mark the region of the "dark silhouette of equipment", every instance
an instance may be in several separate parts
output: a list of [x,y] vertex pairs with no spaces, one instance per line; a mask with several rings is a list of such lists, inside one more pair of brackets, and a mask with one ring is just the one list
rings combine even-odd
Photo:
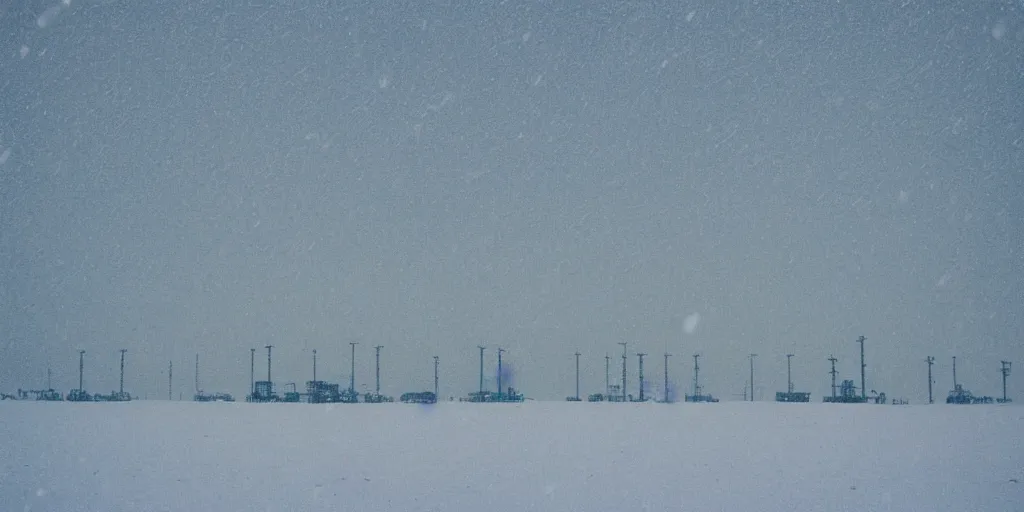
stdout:
[[364,403],[389,403],[394,401],[393,397],[382,395],[380,392],[380,349],[384,347],[381,345],[374,346],[375,352],[376,369],[375,372],[375,392],[372,394],[364,394]]
[[976,396],[969,390],[965,388],[958,381],[956,375],[956,356],[953,356],[953,373],[954,387],[947,396],[946,404],[990,404],[995,401],[992,397],[986,396]]
[[1006,382],[1011,370],[1011,362],[1007,361],[1001,361],[1001,367],[1000,372],[1002,376],[1002,398],[998,400],[998,403],[1009,403],[1012,401],[1007,396],[1007,387]]
[[67,400],[77,402],[88,401],[92,401],[92,396],[84,390],[84,356],[85,350],[79,350],[80,359],[79,366],[79,387],[70,391],[67,396]]
[[796,392],[795,393],[791,375],[791,360],[794,354],[786,354],[787,362],[787,392],[776,392],[776,402],[810,402],[810,392]]
[[437,402],[437,394],[427,391],[425,392],[410,392],[402,394],[399,400],[404,403],[433,404]]
[[699,363],[699,358],[702,356],[698,353],[693,354],[694,362],[694,391],[693,395],[684,395],[684,402],[716,403],[720,400],[708,394],[703,394],[703,389],[699,382],[699,372],[700,368]]
[[199,355],[197,352],[195,360],[195,390],[194,401],[199,402],[233,402],[234,398],[231,394],[218,392],[209,393],[205,393],[200,386],[199,371]]
[[832,355],[828,359],[831,363],[831,368],[830,372],[831,378],[831,397],[834,401],[837,397],[837,390],[836,381],[837,371],[835,365],[835,363],[839,360]]

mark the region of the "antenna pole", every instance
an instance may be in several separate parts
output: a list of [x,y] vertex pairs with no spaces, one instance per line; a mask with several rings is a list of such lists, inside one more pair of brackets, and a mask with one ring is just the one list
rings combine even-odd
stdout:
[[831,355],[828,359],[831,363],[831,372],[830,370],[831,378],[832,398],[835,399],[836,397],[836,377],[837,373],[835,365],[838,359]]
[[956,356],[952,356],[953,368],[953,374],[954,390],[957,389],[956,365]]
[[199,355],[200,354],[196,353],[195,362],[195,393],[199,395],[199,380],[198,376],[199,370]]
[[313,378],[315,389],[320,389],[316,383],[317,379],[317,349],[312,349],[313,361]]
[[860,345],[861,371],[861,382],[862,398],[866,398],[866,387],[865,370],[866,368],[864,350],[864,345],[865,337],[861,336],[856,340]]
[[483,398],[484,387],[483,380],[483,374],[484,376],[483,367],[483,362],[485,346],[477,346],[480,351],[480,361],[479,384],[479,390],[481,401]]
[[672,354],[666,353],[664,355],[664,401],[667,403],[671,403],[672,401],[669,395],[669,389],[668,366],[668,360],[671,355]]
[[502,354],[507,351],[499,346],[498,351],[498,358],[497,391],[499,394],[503,393],[502,388]]
[[123,395],[124,391],[124,361],[126,349],[120,349],[121,356],[120,359],[120,376],[119,395]]
[[754,400],[754,359],[758,354],[751,353],[749,356],[750,362],[750,401],[753,402]]
[[439,385],[438,387],[439,379],[438,375],[439,357],[437,356],[433,356],[434,362],[434,386],[435,400],[439,400],[438,394],[439,392]]
[[787,354],[787,370],[788,392],[793,394],[794,388],[791,377],[791,359],[795,354]]
[[172,394],[173,372],[173,361],[169,361],[168,380],[168,401],[172,400]]
[[932,367],[934,363],[934,357],[930,356],[926,356],[926,362],[928,366],[928,388],[929,404],[933,404],[933,386]]
[[374,346],[376,354],[375,356],[376,358],[376,394],[379,395],[380,393],[380,350],[383,346],[382,345]]
[[622,401],[625,402],[627,398],[626,387],[627,381],[626,383],[627,372],[626,365],[627,361],[627,357],[626,353],[627,349],[627,342],[620,342],[619,344],[623,346],[622,365]]
[[48,390],[52,390],[51,377],[51,370],[48,366],[47,371],[47,388]]
[[349,389],[351,393],[355,393],[354,386],[354,371],[355,347],[359,342],[350,342],[351,350],[351,358],[350,381],[350,387]]
[[646,353],[637,353],[639,361],[639,401],[642,402],[644,401],[644,390],[643,367],[643,357],[647,355]]
[[580,401],[580,353],[578,350],[575,354],[577,357],[577,401]]

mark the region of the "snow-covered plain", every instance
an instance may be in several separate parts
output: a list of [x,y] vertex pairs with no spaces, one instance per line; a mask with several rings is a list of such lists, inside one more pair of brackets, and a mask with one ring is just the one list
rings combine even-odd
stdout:
[[25,402],[0,402],[0,509],[64,511],[279,511],[302,510],[361,511],[586,511],[663,510],[808,511],[812,510],[1007,511],[1024,509],[1023,406],[897,406],[751,403],[691,404],[634,404],[530,402],[518,405],[449,403],[427,406],[396,404],[318,405],[138,401],[88,404]]

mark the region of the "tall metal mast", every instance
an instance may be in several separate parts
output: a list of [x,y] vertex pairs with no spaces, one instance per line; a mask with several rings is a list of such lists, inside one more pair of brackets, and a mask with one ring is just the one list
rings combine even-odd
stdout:
[[168,400],[172,400],[172,395],[173,373],[173,361],[169,361],[168,380]]
[[497,390],[499,394],[503,393],[502,388],[502,354],[507,351],[499,346],[498,351],[498,361],[497,384]]
[[934,363],[934,357],[930,356],[926,356],[926,362],[928,366],[928,388],[929,404],[933,404],[933,386],[932,367]]
[[610,392],[610,357],[607,351],[605,356],[606,362],[606,389],[605,398],[608,399]]
[[830,370],[831,378],[832,398],[835,399],[836,397],[836,378],[837,372],[835,367],[835,363],[839,360],[831,355],[828,359],[831,363],[831,372]]
[[953,376],[954,390],[957,389],[957,385],[956,366],[956,356],[952,356],[952,363],[953,365],[952,370]]
[[483,380],[484,376],[483,367],[484,352],[485,348],[484,346],[477,346],[480,351],[480,361],[479,384],[479,392],[481,396],[481,400],[484,390],[484,385]]
[[580,351],[576,351],[578,352],[574,354],[577,356],[577,400],[580,401]]
[[350,387],[349,389],[351,393],[355,393],[354,384],[354,370],[355,366],[354,362],[355,358],[355,346],[359,344],[358,342],[350,342],[351,350],[351,358],[350,381]]
[[750,362],[750,402],[756,401],[754,399],[754,359],[758,354],[751,353],[749,356]]
[[316,383],[317,379],[317,349],[312,349],[313,363],[313,378],[315,389],[319,389]]
[[639,361],[639,401],[642,402],[644,401],[644,390],[643,367],[643,358],[648,354],[644,353],[637,353]]
[[251,380],[250,389],[250,396],[253,396],[255,391],[254,382],[254,361],[256,348],[251,348],[251,371],[250,376],[251,374],[250,382]]
[[199,394],[199,380],[198,376],[199,370],[199,353],[196,353],[195,362],[195,375],[194,380],[195,394]]
[[1003,397],[1002,400],[1003,403],[1008,403],[1006,381],[1011,369],[1011,362],[1007,361],[1001,361],[1001,368]]
[[84,391],[84,356],[85,350],[79,350],[80,356],[80,360],[79,371],[80,375],[79,382],[79,392]]
[[672,354],[666,353],[664,355],[664,402],[669,403],[672,401],[669,395],[669,388],[668,365],[668,360],[671,355]]
[[439,358],[438,356],[433,356],[434,364],[434,388],[435,400],[439,400],[438,394],[439,392],[439,378],[438,374]]
[[126,349],[120,349],[121,356],[120,359],[120,376],[119,395],[123,395],[124,391],[124,361]]
[[619,344],[623,346],[622,365],[622,399],[624,403],[627,398],[627,392],[626,394],[627,384],[626,380],[627,372],[626,366],[627,360],[627,342],[620,342]]
[[864,350],[864,345],[865,337],[861,336],[856,340],[860,345],[861,369],[861,384],[862,398],[866,398],[866,387],[865,370],[866,368]]
[[788,389],[788,393],[793,393],[794,388],[791,377],[791,359],[795,354],[787,354],[787,373]]
[[699,360],[700,354],[698,353],[693,354],[694,362],[694,400],[698,400],[696,397],[700,395],[699,376]]
[[380,393],[380,349],[384,346],[380,345],[375,346],[376,358],[376,383],[375,392],[378,396]]
[[271,353],[273,346],[274,345],[268,345],[264,347],[267,349],[268,357],[268,372],[267,381],[270,382],[272,381],[271,376]]

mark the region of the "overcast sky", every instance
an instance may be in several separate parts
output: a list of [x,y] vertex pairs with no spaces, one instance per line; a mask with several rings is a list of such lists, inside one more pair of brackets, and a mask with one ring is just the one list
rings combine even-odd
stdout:
[[[938,399],[953,385],[949,359],[958,355],[958,377],[975,394],[998,394],[1002,358],[1024,366],[1024,6],[1019,2],[504,2],[324,2],[299,8],[238,2],[29,1],[0,6],[0,391],[43,387],[49,366],[62,393],[77,386],[78,349],[86,350],[86,390],[117,390],[118,349],[127,348],[126,390],[141,397],[166,397],[168,361],[174,361],[174,394],[191,395],[194,357],[202,353],[202,388],[244,395],[249,385],[249,349],[257,346],[257,376],[266,376],[266,344],[274,344],[274,381],[302,383],[311,378],[311,349],[319,350],[319,377],[348,384],[350,342],[357,342],[356,387],[373,386],[373,345],[381,345],[384,393],[432,389],[432,355],[441,357],[441,394],[460,396],[477,388],[479,345],[485,345],[489,388],[494,386],[497,347],[504,347],[516,386],[535,399],[561,399],[574,393],[573,352],[581,351],[582,393],[604,392],[605,354],[612,354],[612,380],[621,378],[621,342],[628,342],[630,392],[637,390],[637,352],[646,352],[645,373],[660,393],[665,351],[673,384],[690,392],[695,351],[706,391],[727,400],[741,398],[754,352],[757,397],[767,399],[786,388],[785,353],[792,353],[796,390],[829,393],[828,355],[839,357],[840,377],[859,379],[857,336],[866,336],[868,387],[919,403],[927,399],[926,356],[934,356]],[[1010,393],[1024,400],[1023,367],[1010,377]]]

